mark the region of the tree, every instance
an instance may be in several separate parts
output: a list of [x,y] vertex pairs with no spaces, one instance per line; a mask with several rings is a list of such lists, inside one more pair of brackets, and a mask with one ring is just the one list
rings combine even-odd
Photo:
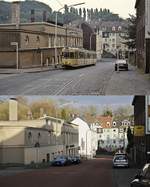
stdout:
[[85,22],[86,19],[86,9],[84,7],[83,12],[83,16]]
[[87,20],[90,21],[91,19],[91,10],[89,9],[87,9]]
[[136,27],[137,17],[133,15],[128,15],[131,16],[127,19],[128,25],[127,29],[126,27],[127,35],[123,37],[126,41],[123,43],[127,45],[129,49],[135,49],[136,47]]
[[9,103],[6,101],[2,102],[0,104],[0,119],[1,121],[5,121],[9,120]]
[[79,12],[80,17],[82,17],[82,9],[80,7]]
[[130,149],[133,148],[134,142],[134,135],[133,135],[130,127],[128,127],[127,134],[128,143],[127,148],[127,153],[130,153]]
[[113,114],[112,109],[107,107],[107,108],[104,109],[102,115],[105,116],[111,116],[112,118]]
[[118,108],[113,112],[114,116],[114,121],[115,121],[119,124],[121,125],[122,121],[126,120],[130,120],[131,122],[131,116],[133,116],[133,107],[129,106],[122,106]]
[[68,14],[69,10],[68,6],[66,4],[64,7],[65,10],[65,14]]
[[94,16],[94,12],[92,7],[91,9],[91,20],[93,20]]

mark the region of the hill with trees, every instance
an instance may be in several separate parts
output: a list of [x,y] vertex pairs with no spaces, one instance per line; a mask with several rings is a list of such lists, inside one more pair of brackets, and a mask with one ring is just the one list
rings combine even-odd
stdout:
[[[61,13],[61,11],[58,15],[58,22],[67,24],[68,23],[75,20],[80,19],[85,20],[89,22],[96,21],[120,21],[123,19],[121,18],[120,18],[118,14],[113,13],[108,9],[104,8],[106,9],[99,8],[101,9],[92,9],[94,8],[89,9],[83,8],[85,7],[79,9],[72,7],[68,8],[66,4],[65,7],[64,13]],[[19,2],[21,3],[21,22],[29,22],[30,20],[31,10],[35,9],[35,21],[42,21],[43,13],[45,10],[47,13],[47,17],[49,21],[55,21],[55,16],[56,12],[50,7],[44,3],[32,0],[27,0]],[[11,21],[11,3],[9,2],[4,1],[0,1],[0,24],[3,23],[10,23]]]

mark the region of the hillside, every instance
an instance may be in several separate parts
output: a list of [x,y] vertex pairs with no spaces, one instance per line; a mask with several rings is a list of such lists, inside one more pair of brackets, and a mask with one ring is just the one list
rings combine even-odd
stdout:
[[[30,21],[30,14],[32,8],[33,10],[34,8],[35,12],[36,21],[42,21],[42,19],[43,11],[47,11],[49,14],[50,15],[52,11],[52,9],[47,5],[41,2],[27,0],[23,2],[21,2],[21,22],[26,22]],[[0,23],[9,23],[11,19],[11,3],[2,1],[0,1]]]
[[[85,8],[81,9],[72,8],[74,7],[68,8],[66,5],[65,7],[64,14],[60,13],[58,15],[58,22],[63,23],[68,23],[77,19],[81,19],[86,20],[90,22],[94,20],[95,21],[100,21],[98,20],[107,21],[119,21],[123,20],[118,16],[120,15],[113,13],[108,9],[101,9],[100,7],[99,11],[96,7],[96,9],[90,8],[92,9],[87,9]],[[28,0],[24,1],[21,1],[21,22],[29,22],[30,20],[30,13],[33,8],[35,11],[35,21],[42,21],[42,19],[43,11],[47,11],[48,20],[53,21],[55,21],[55,11],[52,10],[49,6],[44,3],[32,0]],[[0,1],[0,24],[5,23],[10,23],[11,21],[11,3],[9,2],[4,1]]]

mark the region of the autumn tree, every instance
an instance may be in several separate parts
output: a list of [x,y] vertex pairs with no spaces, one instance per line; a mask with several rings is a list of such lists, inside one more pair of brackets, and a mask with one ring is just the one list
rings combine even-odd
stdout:
[[3,121],[9,120],[9,105],[8,101],[1,101],[0,104],[0,120]]
[[111,108],[109,107],[105,107],[102,113],[103,116],[111,116],[112,117],[113,116],[113,112]]
[[122,106],[120,107],[115,110],[114,109],[113,115],[114,113],[114,122],[115,120],[118,124],[122,125],[121,124],[123,120],[127,120],[131,121],[133,116],[133,107],[129,106]]

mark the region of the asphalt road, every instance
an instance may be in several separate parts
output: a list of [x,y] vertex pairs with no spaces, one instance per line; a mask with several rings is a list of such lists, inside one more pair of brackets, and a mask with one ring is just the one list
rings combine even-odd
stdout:
[[63,167],[51,167],[47,169],[43,169],[30,171],[26,170],[19,171],[19,169],[16,173],[16,170],[12,171],[0,171],[0,186],[5,187],[41,187],[77,187],[130,187],[130,182],[135,173],[135,169],[131,168],[127,169],[113,169],[112,166],[112,158],[110,157],[102,157],[96,159],[85,161],[82,164],[78,165],[74,165]]
[[104,62],[99,62],[96,66],[92,66],[78,69],[70,70],[52,70],[47,72],[33,73],[14,74],[6,75],[0,74],[0,95],[134,95],[136,94],[141,95],[146,95],[150,94],[150,76],[142,74],[136,70],[136,68],[130,66],[129,71],[120,71],[119,73],[114,71],[114,61],[109,59]]
[[59,167],[52,167],[48,169],[32,171],[13,175],[11,176],[1,176],[0,179],[0,186],[5,187],[35,187],[33,186],[40,187],[71,187],[100,187],[98,186],[107,187],[112,187],[112,174],[111,159],[106,159],[100,158],[102,159],[97,159],[89,161],[84,161],[82,164],[73,166]]

